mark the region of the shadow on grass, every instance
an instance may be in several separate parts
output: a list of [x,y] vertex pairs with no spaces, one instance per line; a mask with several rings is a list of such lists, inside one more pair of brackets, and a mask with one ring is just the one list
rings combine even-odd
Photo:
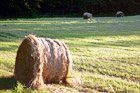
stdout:
[[11,76],[0,77],[0,90],[4,90],[14,88],[16,84],[16,81],[13,75]]

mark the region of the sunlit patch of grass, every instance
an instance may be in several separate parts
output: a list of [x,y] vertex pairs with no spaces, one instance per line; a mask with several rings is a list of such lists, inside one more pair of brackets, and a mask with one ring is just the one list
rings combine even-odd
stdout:
[[[81,18],[49,18],[27,19],[5,20],[0,20],[0,77],[7,75],[13,75],[14,64],[17,50],[23,38],[29,34],[33,34],[37,36],[46,38],[46,37],[54,39],[58,39],[66,43],[69,48],[72,55],[74,65],[73,66],[74,72],[75,70],[76,75],[80,77],[82,81],[82,85],[79,87],[68,87],[64,85],[54,84],[45,92],[66,92],[64,91],[71,92],[97,92],[95,91],[104,92],[113,92],[112,87],[115,92],[126,92],[139,93],[140,89],[140,72],[139,74],[140,68],[140,52],[139,54],[140,48],[140,16],[129,16],[121,18],[109,17],[93,17],[93,20],[85,20]],[[5,91],[11,92],[15,91],[34,92],[40,92],[37,90],[33,90],[26,88],[22,85],[17,84],[16,89],[8,89],[0,91],[1,92],[7,92]],[[1,82],[0,85],[1,87]]]
[[6,71],[10,69],[7,68],[7,70],[2,70],[5,68],[1,65],[0,66],[1,66],[3,67],[0,67],[0,73],[1,71],[0,76],[0,77],[8,75],[12,75],[14,74],[9,71]]
[[135,92],[139,91],[140,86],[136,82],[125,80],[124,80],[121,78],[110,77],[106,75],[99,75],[97,74],[93,75],[86,73],[86,76],[82,78],[85,78],[85,82],[84,86],[88,87],[92,87],[98,90],[104,92],[102,91],[109,92],[107,91],[112,91],[109,85],[109,84],[112,85],[112,86],[114,90],[114,91],[119,92],[127,92],[125,91],[130,92]]

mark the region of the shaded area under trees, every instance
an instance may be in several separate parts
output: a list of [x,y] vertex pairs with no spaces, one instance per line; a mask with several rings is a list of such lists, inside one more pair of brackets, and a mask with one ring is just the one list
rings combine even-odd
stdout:
[[63,16],[67,15],[72,16],[81,16],[85,11],[90,12],[94,15],[93,16],[97,15],[102,16],[106,16],[104,15],[110,16],[114,16],[114,14],[118,11],[122,11],[127,15],[133,15],[140,14],[140,0],[1,0],[0,5],[0,17],[38,17],[38,15],[46,15],[50,14],[52,15]]

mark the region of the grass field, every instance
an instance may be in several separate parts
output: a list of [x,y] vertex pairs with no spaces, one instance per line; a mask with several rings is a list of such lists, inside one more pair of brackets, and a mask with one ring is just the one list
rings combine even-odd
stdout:
[[24,88],[24,86],[19,83],[16,83],[13,76],[15,60],[17,50],[24,37],[29,34],[33,34],[39,37],[48,37],[54,39],[58,39],[65,42],[69,48],[72,55],[74,65],[73,66],[76,75],[79,76],[82,82],[82,85],[78,87],[71,87],[63,85],[55,84],[49,85],[51,86],[48,90],[44,90],[40,92],[74,92],[72,93],[79,92],[98,92],[133,93],[140,93],[140,16],[129,16],[121,18],[109,17],[94,17],[93,20],[85,20],[81,18],[51,18],[29,19],[14,19],[0,20],[0,92],[8,92],[6,93],[13,92],[27,92],[31,91],[36,93],[39,90],[33,90]]

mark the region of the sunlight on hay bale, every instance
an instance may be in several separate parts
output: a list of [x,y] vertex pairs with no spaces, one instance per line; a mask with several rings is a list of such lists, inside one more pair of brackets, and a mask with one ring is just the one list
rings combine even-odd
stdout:
[[46,39],[42,38],[38,38],[33,35],[28,35],[23,41],[19,47],[17,54],[15,66],[15,76],[16,80],[17,80],[28,87],[34,88],[43,89],[45,88],[47,83],[65,83],[71,85],[75,85],[80,83],[80,80],[76,80],[76,78],[71,74],[72,66],[72,60],[69,49],[68,48],[65,44],[66,43],[61,42],[58,40],[54,40],[47,38]]
[[87,12],[86,11],[83,15],[83,19],[92,19],[92,14]]
[[124,15],[125,14],[121,11],[119,11],[116,13],[116,17],[123,17]]

